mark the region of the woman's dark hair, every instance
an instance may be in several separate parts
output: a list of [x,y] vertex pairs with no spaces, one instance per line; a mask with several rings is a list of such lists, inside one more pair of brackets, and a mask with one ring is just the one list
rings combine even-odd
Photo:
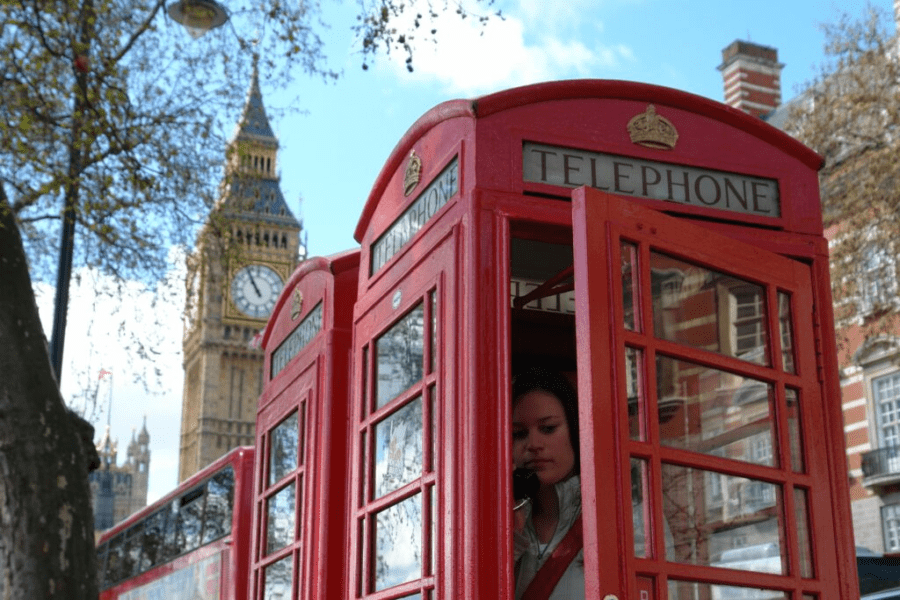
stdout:
[[540,367],[532,367],[514,377],[512,388],[512,401],[513,407],[521,397],[530,392],[538,390],[552,394],[559,399],[564,411],[570,436],[570,443],[574,453],[575,461],[574,470],[576,474],[580,473],[580,456],[577,394],[567,377],[559,372]]

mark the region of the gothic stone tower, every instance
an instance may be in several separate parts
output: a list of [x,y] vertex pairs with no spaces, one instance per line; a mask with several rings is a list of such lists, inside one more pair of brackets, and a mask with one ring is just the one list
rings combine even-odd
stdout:
[[185,371],[179,461],[179,482],[184,480],[235,446],[254,444],[256,405],[262,388],[263,352],[253,345],[254,337],[264,326],[285,281],[298,262],[301,224],[292,214],[281,192],[277,170],[278,143],[265,112],[259,87],[258,74],[255,69],[245,107],[227,151],[226,172],[219,199],[199,237],[196,250],[187,258],[187,294],[183,348]]

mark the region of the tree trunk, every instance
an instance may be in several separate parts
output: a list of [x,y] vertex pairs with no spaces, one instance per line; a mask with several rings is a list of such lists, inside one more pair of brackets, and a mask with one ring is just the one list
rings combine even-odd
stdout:
[[66,408],[51,369],[46,342],[39,317],[20,235],[2,186],[0,186],[0,600],[62,599],[95,600],[98,594],[96,557],[88,475],[89,470],[99,462],[93,444],[93,428]]

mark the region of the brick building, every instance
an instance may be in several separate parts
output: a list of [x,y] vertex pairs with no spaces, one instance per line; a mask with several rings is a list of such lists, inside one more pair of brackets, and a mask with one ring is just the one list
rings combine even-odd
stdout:
[[[857,287],[859,291],[852,300],[853,307],[836,306],[836,314],[848,315],[835,323],[839,338],[842,403],[850,489],[856,544],[879,554],[900,553],[900,320],[889,318],[900,316],[897,276],[898,256],[873,249],[864,249],[859,261]],[[723,50],[722,72],[726,104],[756,115],[790,132],[790,112],[793,105],[804,101],[803,95],[780,105],[780,72],[782,68],[775,49],[737,40]],[[863,327],[873,318],[887,316],[889,325],[874,332]],[[823,186],[822,204],[827,209],[830,191],[838,186]],[[900,17],[900,0],[894,0],[894,17]],[[825,234],[833,240],[837,230],[833,228]]]

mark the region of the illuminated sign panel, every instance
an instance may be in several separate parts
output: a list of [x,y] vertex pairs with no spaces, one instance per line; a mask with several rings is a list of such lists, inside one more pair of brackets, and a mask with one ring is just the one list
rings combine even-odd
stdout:
[[458,172],[458,160],[455,156],[452,161],[392,224],[382,236],[371,245],[371,267],[370,274],[374,274],[410,241],[419,230],[459,191]]
[[322,328],[322,304],[320,301],[272,354],[271,373],[270,378],[274,378],[303,348],[309,344]]
[[621,195],[658,200],[755,216],[780,217],[780,198],[777,180],[659,162],[528,142],[523,145],[523,181],[573,188],[584,185]]

